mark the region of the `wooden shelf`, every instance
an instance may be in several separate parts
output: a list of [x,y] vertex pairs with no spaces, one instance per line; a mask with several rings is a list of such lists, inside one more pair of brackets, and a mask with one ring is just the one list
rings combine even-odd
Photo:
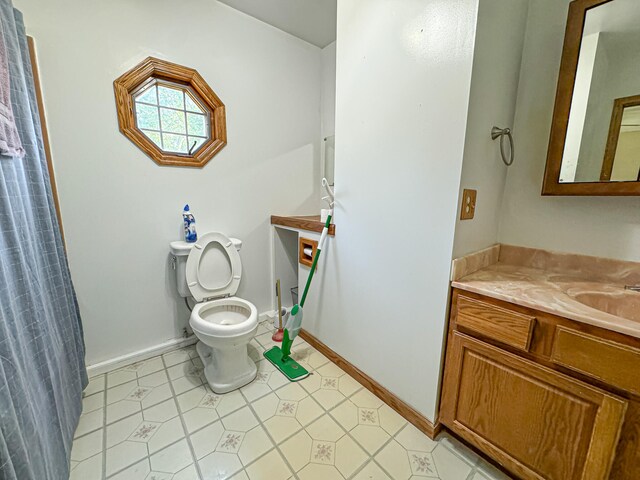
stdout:
[[[323,229],[324,223],[320,221],[320,215],[312,216],[281,216],[271,215],[271,224],[320,233]],[[331,223],[329,230],[329,235],[335,236],[335,225]]]

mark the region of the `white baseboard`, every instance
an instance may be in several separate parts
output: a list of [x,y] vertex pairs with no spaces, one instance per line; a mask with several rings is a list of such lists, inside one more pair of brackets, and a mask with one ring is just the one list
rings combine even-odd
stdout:
[[[88,376],[92,377],[118,369],[133,363],[145,360],[160,355],[169,351],[185,347],[196,343],[197,339],[195,335],[191,335],[190,337],[173,339],[151,347],[107,360],[87,367]],[[259,314],[259,323],[268,320],[273,320],[276,313],[275,311],[268,311]]]
[[273,320],[275,317],[276,313],[275,309],[271,311],[267,311],[259,314],[259,321],[260,323],[266,320]]
[[197,343],[196,335],[192,335],[186,338],[179,338],[170,340],[157,345],[153,346],[134,352],[113,358],[87,367],[88,376],[91,377],[121,368],[130,364],[148,359],[160,355],[169,351],[185,347]]

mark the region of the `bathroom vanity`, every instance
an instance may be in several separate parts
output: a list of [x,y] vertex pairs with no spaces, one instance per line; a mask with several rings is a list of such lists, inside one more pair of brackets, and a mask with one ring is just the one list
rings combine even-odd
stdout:
[[482,451],[518,478],[563,480],[582,479],[636,479],[640,477],[640,293],[625,290],[625,285],[640,284],[640,264],[500,245],[453,262],[452,297],[439,421],[462,438]]

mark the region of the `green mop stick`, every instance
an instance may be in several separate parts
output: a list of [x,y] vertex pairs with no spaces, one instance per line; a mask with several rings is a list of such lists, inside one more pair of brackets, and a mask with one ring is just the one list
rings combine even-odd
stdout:
[[[295,305],[291,312],[291,316],[284,330],[284,334],[282,344],[282,361],[287,360],[291,353],[291,346],[300,329],[302,320],[302,312],[311,283],[314,275],[319,257],[331,223],[332,215],[329,214],[322,232],[320,240],[312,264],[311,268],[300,303]],[[291,335],[289,332],[291,329]]]

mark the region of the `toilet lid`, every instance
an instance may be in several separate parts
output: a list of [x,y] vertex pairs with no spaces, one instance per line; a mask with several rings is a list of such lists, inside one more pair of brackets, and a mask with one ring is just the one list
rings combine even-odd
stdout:
[[232,241],[222,233],[206,233],[194,245],[187,259],[186,266],[186,280],[190,291],[194,299],[199,302],[209,299],[235,295],[241,279],[241,262],[239,254]]

